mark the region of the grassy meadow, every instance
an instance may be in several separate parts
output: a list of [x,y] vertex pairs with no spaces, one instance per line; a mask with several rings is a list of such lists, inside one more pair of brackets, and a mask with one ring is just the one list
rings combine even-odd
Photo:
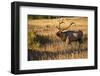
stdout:
[[[33,14],[32,18],[28,17],[28,58],[29,62],[31,60],[50,60],[67,59],[81,59],[88,58],[88,39],[87,35],[88,37],[87,31],[88,33],[88,18],[86,17],[60,17],[63,18],[64,23],[62,25],[61,23],[61,28],[65,28],[69,26],[70,22],[72,22],[72,21],[76,23],[76,26],[72,26],[66,31],[71,30],[75,30],[76,31],[81,30],[83,33],[83,42],[80,46],[81,48],[79,49],[78,45],[79,46],[78,42],[73,42],[72,45],[69,45],[66,43],[65,47],[63,42],[56,34],[58,31],[59,30],[55,27],[59,25],[59,19],[61,18],[57,17],[59,18],[41,18],[41,15],[40,18],[35,18],[34,20],[34,16]],[[77,51],[80,50],[80,52]],[[63,30],[65,31],[67,30]]]

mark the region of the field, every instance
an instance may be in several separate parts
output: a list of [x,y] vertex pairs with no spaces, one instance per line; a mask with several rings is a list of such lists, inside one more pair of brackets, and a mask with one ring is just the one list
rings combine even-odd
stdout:
[[[82,41],[84,42],[80,45],[80,49],[79,46],[78,48],[79,44],[76,40],[76,42],[72,42],[72,45],[69,45],[66,40],[66,44],[64,46],[64,42],[55,34],[59,31],[57,28],[58,24],[59,26],[59,20],[62,18],[54,18],[48,19],[50,18],[46,19],[45,18],[39,19],[29,19],[28,17],[28,60],[50,60],[67,59],[81,59],[88,58],[88,36],[87,38],[88,34],[87,35],[88,27],[88,18],[86,17],[62,17],[63,21],[65,22],[61,24],[61,28],[65,28],[69,26],[71,22],[73,22],[77,25],[73,26],[71,26],[67,31],[69,30],[73,30],[76,31],[81,30],[83,32],[83,36]],[[66,31],[67,30],[65,30],[62,32]]]

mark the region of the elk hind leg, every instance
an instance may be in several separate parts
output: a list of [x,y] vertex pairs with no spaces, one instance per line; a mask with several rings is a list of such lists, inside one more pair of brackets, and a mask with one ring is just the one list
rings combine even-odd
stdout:
[[81,51],[81,42],[79,42],[78,53],[78,55]]

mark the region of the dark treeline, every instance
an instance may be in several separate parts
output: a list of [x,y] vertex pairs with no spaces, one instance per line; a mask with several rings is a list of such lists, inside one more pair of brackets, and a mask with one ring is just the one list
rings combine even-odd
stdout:
[[[53,19],[57,18],[57,16],[53,16],[43,15],[28,15],[28,19]],[[59,17],[59,16],[58,15],[58,17]]]
[[[77,16],[50,16],[50,15],[28,15],[28,19],[54,19],[58,17],[67,17],[67,18],[72,18]],[[78,17],[78,16],[77,17]]]

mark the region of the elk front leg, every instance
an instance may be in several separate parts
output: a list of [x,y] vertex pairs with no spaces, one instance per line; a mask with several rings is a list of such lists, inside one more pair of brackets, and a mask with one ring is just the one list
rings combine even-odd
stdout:
[[69,41],[68,36],[64,42],[64,47],[65,51],[68,51],[68,45]]
[[81,51],[81,43],[79,43],[78,51],[78,55]]

